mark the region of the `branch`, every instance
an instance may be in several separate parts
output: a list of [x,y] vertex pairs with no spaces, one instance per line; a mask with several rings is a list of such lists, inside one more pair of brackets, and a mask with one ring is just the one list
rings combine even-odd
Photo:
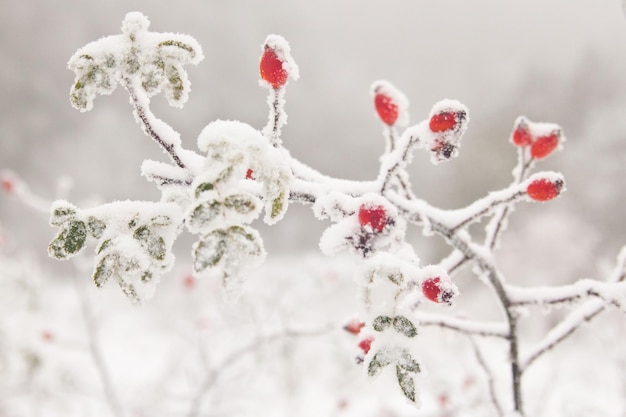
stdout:
[[89,349],[96,368],[98,372],[108,404],[114,416],[119,417],[124,417],[125,413],[115,389],[98,342],[98,337],[96,331],[97,325],[94,318],[89,301],[87,299],[87,295],[81,281],[79,279],[79,273],[74,273],[74,283],[78,295],[81,313],[88,341]]
[[[505,228],[509,216],[511,212],[511,208],[507,205],[499,208],[498,212],[494,216],[487,226],[486,229],[487,234],[485,238],[485,246],[493,250],[496,246],[500,235]],[[518,162],[513,171],[513,175],[514,179],[511,185],[518,185],[526,179],[530,170],[533,160],[528,157],[528,151],[523,147],[518,147]]]
[[[592,319],[602,312],[606,307],[606,300],[602,299],[591,299],[586,302],[576,309],[571,312],[547,334],[545,338],[534,347],[531,351],[524,355],[520,362],[523,369],[525,369],[541,356],[569,337],[579,328],[581,324]],[[626,246],[621,249],[617,259],[616,266],[608,277],[606,285],[615,285],[626,281]]]
[[414,312],[414,316],[422,326],[437,326],[458,332],[469,336],[492,337],[507,339],[509,338],[508,329],[505,323],[481,323],[476,321],[472,321],[464,319],[431,314],[426,313]]
[[537,344],[534,348],[521,357],[520,361],[520,365],[523,370],[527,369],[534,361],[544,354],[551,350],[574,333],[579,328],[581,324],[592,319],[602,312],[606,306],[603,300],[593,299],[588,301],[575,310],[569,313],[567,317],[551,329],[544,339]]
[[187,415],[189,417],[197,417],[205,397],[213,387],[224,372],[248,354],[253,352],[258,349],[261,345],[272,343],[285,338],[314,337],[328,333],[330,329],[320,329],[320,330],[305,332],[298,332],[289,330],[271,335],[261,337],[233,352],[224,359],[219,366],[209,370],[205,378],[192,402],[191,407]]
[[189,177],[185,183],[192,183],[191,173],[198,172],[202,164],[202,157],[193,152],[184,150],[181,146],[181,141],[179,133],[166,123],[154,116],[149,107],[149,100],[138,85],[136,81],[129,78],[122,78],[121,83],[127,91],[130,97],[130,102],[134,109],[134,113],[137,120],[142,126],[143,131],[159,145],[170,157],[172,161],[178,167],[188,171]]
[[608,304],[613,304],[619,308],[624,309],[622,305],[626,295],[626,282],[610,283],[606,283],[589,279],[585,279],[570,285],[566,285],[554,287],[541,287],[527,288],[511,286],[507,286],[507,291],[513,306],[520,306],[538,304],[555,304],[575,301],[583,298],[592,297],[598,297]]
[[470,342],[472,346],[474,353],[479,364],[485,373],[489,390],[490,397],[496,411],[499,416],[504,416],[503,409],[497,397],[495,386],[496,386],[495,378],[493,373],[489,367],[486,360],[484,356],[480,350],[474,338],[469,337]]

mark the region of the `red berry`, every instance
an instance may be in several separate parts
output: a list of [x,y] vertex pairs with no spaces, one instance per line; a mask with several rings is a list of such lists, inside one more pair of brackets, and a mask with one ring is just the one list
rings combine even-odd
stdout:
[[268,83],[275,89],[278,89],[286,84],[288,77],[288,72],[283,67],[283,63],[279,58],[275,51],[266,45],[260,63],[260,74],[262,79]]
[[422,290],[424,295],[430,300],[434,302],[439,302],[439,296],[441,292],[441,289],[439,285],[440,281],[439,276],[434,278],[430,278],[426,280],[422,283]]
[[521,146],[521,147],[530,145],[532,142],[532,137],[525,123],[521,123],[514,131],[512,137],[512,142],[517,146]]
[[542,202],[551,200],[558,196],[564,184],[562,180],[551,181],[547,179],[538,179],[533,181],[528,185],[527,189],[527,193],[530,198],[536,201]]
[[196,284],[196,280],[194,276],[192,275],[186,275],[183,280],[183,286],[188,289],[192,289]]
[[446,131],[452,129],[456,126],[457,121],[455,112],[445,111],[434,115],[430,118],[429,126],[432,132],[439,132]]
[[355,335],[359,334],[361,330],[365,325],[366,324],[358,320],[354,320],[349,323],[343,327],[344,330],[350,333]]
[[361,205],[359,209],[358,216],[359,223],[363,228],[369,227],[375,232],[381,232],[384,228],[387,222],[387,215],[385,210],[383,206],[373,206]]
[[54,336],[52,332],[48,331],[43,331],[41,334],[41,338],[46,342],[51,342],[54,340]]
[[358,347],[367,355],[371,348],[371,345],[374,339],[374,338],[370,336],[364,339],[359,342]]
[[422,290],[425,297],[432,301],[436,303],[450,303],[454,296],[454,292],[442,285],[441,277],[433,277],[427,279],[423,281],[422,286]]
[[383,93],[377,93],[374,98],[375,108],[381,120],[386,124],[390,126],[394,125],[398,118],[398,106],[396,102],[389,96]]
[[254,175],[254,171],[252,169],[248,169],[246,173],[245,179],[254,180],[255,180]]
[[13,192],[15,187],[14,183],[11,179],[5,178],[3,179],[2,180],[2,187],[5,192],[9,194]]
[[559,141],[559,136],[557,131],[548,135],[537,138],[535,142],[531,146],[531,156],[535,159],[542,159],[548,156],[558,147]]

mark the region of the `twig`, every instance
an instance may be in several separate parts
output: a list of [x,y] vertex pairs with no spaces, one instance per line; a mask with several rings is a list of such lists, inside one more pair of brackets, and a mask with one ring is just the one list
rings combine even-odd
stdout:
[[507,339],[509,338],[508,329],[504,323],[482,323],[456,318],[417,312],[414,312],[414,316],[421,326],[437,326],[458,332],[470,336],[493,337]]
[[470,336],[469,339],[471,344],[473,348],[474,353],[479,364],[483,370],[487,378],[487,382],[491,399],[495,409],[498,415],[502,417],[503,415],[503,409],[497,397],[495,386],[495,380],[494,376],[476,342],[473,337]]
[[233,352],[224,359],[219,366],[210,369],[193,400],[189,411],[187,417],[197,417],[205,397],[213,387],[221,376],[226,370],[248,354],[254,352],[259,346],[277,341],[284,338],[295,337],[313,337],[328,333],[329,329],[322,329],[316,331],[302,332],[287,331],[262,337],[252,342]]

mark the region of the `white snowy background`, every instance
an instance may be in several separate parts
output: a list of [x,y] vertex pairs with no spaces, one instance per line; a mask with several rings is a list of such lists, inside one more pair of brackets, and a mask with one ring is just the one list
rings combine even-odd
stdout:
[[[188,68],[193,91],[183,110],[170,108],[161,96],[153,100],[153,111],[182,134],[184,147],[193,148],[201,128],[216,118],[241,120],[261,129],[267,119],[266,91],[257,85],[260,46],[269,32],[288,38],[302,77],[287,90],[288,125],[283,129],[283,141],[292,154],[325,174],[359,180],[374,179],[384,143],[368,90],[373,80],[388,79],[409,97],[412,122],[424,119],[433,103],[444,98],[458,99],[469,108],[471,120],[457,159],[435,167],[421,153],[410,168],[416,194],[443,208],[460,207],[510,182],[516,152],[507,140],[516,116],[561,124],[568,139],[563,150],[541,163],[541,168],[563,172],[568,191],[550,204],[519,204],[503,240],[498,262],[510,281],[519,284],[557,284],[600,275],[609,268],[626,237],[626,25],[619,0],[567,0],[311,1],[73,1],[0,0],[0,170],[14,170],[38,195],[52,199],[62,177],[74,179],[68,198],[75,203],[127,199],[158,199],[158,192],[138,174],[142,160],[166,158],[134,123],[127,97],[121,90],[96,100],[94,110],[84,115],[72,109],[67,96],[74,76],[65,66],[76,49],[104,35],[117,34],[125,13],[137,9],[151,18],[151,30],[187,33],[199,40],[206,58],[199,66]],[[205,415],[247,415],[265,404],[264,415],[438,415],[437,398],[443,393],[471,404],[479,375],[467,341],[438,331],[424,331],[421,337],[429,374],[425,379],[423,414],[376,392],[384,387],[366,385],[353,363],[355,341],[339,329],[353,315],[355,304],[350,262],[319,256],[318,239],[326,224],[315,220],[309,209],[293,205],[282,222],[270,227],[259,225],[270,259],[238,306],[224,305],[215,284],[198,282],[191,289],[184,285],[191,239],[181,238],[175,245],[179,266],[164,278],[154,299],[140,309],[130,306],[118,291],[95,292],[82,268],[47,259],[46,247],[54,233],[45,217],[0,193],[0,416],[113,416],[93,362],[79,300],[89,299],[101,349],[120,403],[131,416],[189,415],[204,379],[231,354],[256,339],[260,346],[221,375],[202,398]],[[624,411],[626,357],[615,336],[625,332],[623,316],[610,313],[591,325],[534,373],[525,387],[533,413],[549,416],[622,416]],[[485,291],[466,273],[458,279],[462,297],[456,310],[490,318],[493,312],[481,305]],[[416,233],[410,238],[425,263],[436,261],[448,252],[439,238],[424,239]],[[272,334],[296,328],[303,333],[322,331],[324,337],[295,336],[266,341]],[[529,338],[549,327],[548,320],[527,326]],[[554,394],[535,381],[553,381]]]

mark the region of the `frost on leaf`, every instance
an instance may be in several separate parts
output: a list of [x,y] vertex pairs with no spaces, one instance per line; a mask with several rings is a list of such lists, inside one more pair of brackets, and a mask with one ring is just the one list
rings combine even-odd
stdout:
[[[262,197],[264,202],[265,214],[264,221],[268,224],[274,224],[283,217],[288,207],[289,188],[292,180],[292,173],[285,161],[285,156],[282,150],[273,147],[259,131],[244,123],[236,121],[228,121],[218,120],[211,123],[204,128],[198,139],[198,148],[207,154],[205,169],[201,185],[211,189],[229,186],[237,188],[240,180],[245,178],[248,171],[254,172],[255,180],[262,184]],[[209,190],[200,190],[199,185],[196,189],[196,194]]]
[[216,272],[221,276],[223,287],[227,296],[235,299],[240,293],[243,282],[243,274],[247,269],[255,267],[261,264],[266,256],[260,236],[257,231],[247,226],[232,226],[227,228],[216,229],[200,237],[199,241],[193,247],[193,263],[194,271],[199,274],[212,271]]
[[116,202],[88,210],[80,210],[65,201],[56,201],[52,209],[51,224],[60,227],[60,231],[49,247],[50,256],[60,259],[68,259],[85,246],[88,236],[96,240],[96,256],[93,277],[96,286],[101,287],[112,279],[116,279],[122,290],[133,302],[137,303],[152,295],[159,276],[171,268],[174,258],[171,252],[171,247],[180,230],[182,219],[179,207],[172,203],[128,202]]
[[136,81],[149,97],[163,91],[170,105],[180,107],[186,102],[190,88],[190,83],[183,65],[199,63],[203,58],[201,47],[194,38],[187,35],[168,33],[154,33],[148,31],[149,20],[139,12],[132,12],[127,14],[122,25],[122,34],[109,36],[90,43],[78,50],[69,60],[68,68],[76,73],[76,78],[70,92],[70,100],[73,106],[81,111],[89,111],[93,106],[93,101],[98,94],[111,94],[119,82],[125,79]]
[[407,399],[414,403],[417,401],[417,396],[415,384],[413,376],[421,371],[419,364],[413,358],[407,350],[399,346],[395,347],[385,347],[379,350],[372,358],[368,365],[368,375],[371,377],[378,375],[384,368],[395,363],[396,377],[400,388]]

